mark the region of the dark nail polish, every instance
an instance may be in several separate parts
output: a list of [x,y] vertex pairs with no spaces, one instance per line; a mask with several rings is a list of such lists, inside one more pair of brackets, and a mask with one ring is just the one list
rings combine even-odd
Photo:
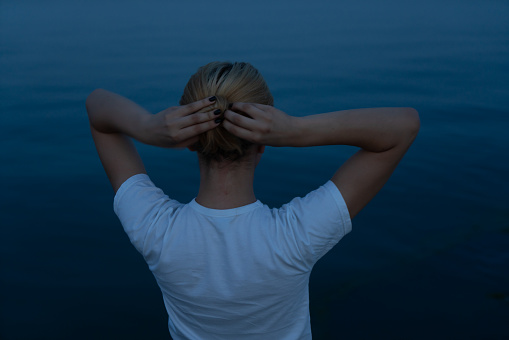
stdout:
[[213,115],[217,115],[221,114],[222,111],[220,109],[216,109],[213,113],[215,114]]
[[229,109],[231,109],[233,105],[233,103],[230,103],[228,106]]
[[216,120],[215,118],[215,123],[220,124],[223,120],[223,118],[217,118]]
[[213,96],[209,98],[209,101],[213,102],[216,101],[217,97],[216,99],[216,96]]

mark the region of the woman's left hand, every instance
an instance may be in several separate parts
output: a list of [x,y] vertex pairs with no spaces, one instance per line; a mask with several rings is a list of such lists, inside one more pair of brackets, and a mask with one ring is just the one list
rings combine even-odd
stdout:
[[[223,125],[226,130],[238,137],[256,144],[274,146],[296,146],[300,137],[297,122],[297,118],[289,115],[282,111],[271,106],[254,103],[233,103],[230,108],[224,113],[225,120]],[[234,111],[242,112],[250,116],[247,117]]]

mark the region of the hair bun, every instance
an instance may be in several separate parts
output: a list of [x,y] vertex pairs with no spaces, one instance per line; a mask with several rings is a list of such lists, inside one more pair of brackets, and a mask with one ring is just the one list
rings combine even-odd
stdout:
[[[238,62],[234,63],[224,62],[213,62],[199,68],[197,72],[191,77],[186,86],[180,102],[183,105],[211,96],[216,96],[216,102],[207,108],[204,112],[219,109],[224,113],[232,102],[247,102],[273,105],[273,98],[265,81],[257,69],[248,63]],[[252,144],[231,134],[221,125],[202,134],[195,146],[198,152],[208,161],[213,160],[217,161],[228,160],[235,161],[241,158]]]

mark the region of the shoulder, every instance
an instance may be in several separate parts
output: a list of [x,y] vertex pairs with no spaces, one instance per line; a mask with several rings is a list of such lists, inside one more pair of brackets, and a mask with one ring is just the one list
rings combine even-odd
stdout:
[[117,215],[123,211],[139,210],[146,210],[151,207],[154,208],[160,207],[164,204],[173,206],[181,204],[175,200],[171,199],[158,187],[153,183],[147,174],[137,174],[130,177],[122,183],[115,195],[114,200],[114,210],[117,214]]
[[308,266],[313,264],[335,245],[343,237],[351,231],[352,227],[351,221],[346,204],[340,192],[333,182],[329,181],[317,189],[310,192],[304,197],[299,197],[295,198],[276,211],[278,223],[282,227],[283,233],[287,239],[291,241],[293,247],[297,247],[299,256],[303,258],[305,262]]
[[119,204],[125,200],[128,196],[141,191],[148,191],[154,194],[158,191],[163,191],[156,187],[147,174],[140,173],[130,177],[121,184],[119,188],[116,192],[114,198],[114,209],[117,210]]
[[178,202],[169,198],[160,188],[156,187],[147,174],[138,174],[132,176],[122,183],[114,198],[114,210],[131,241],[138,251],[143,254],[147,262],[156,258],[162,246],[163,236],[171,223],[168,223],[177,216],[175,212],[183,205]]
[[322,216],[327,216],[331,215],[336,217],[351,229],[351,221],[345,201],[341,193],[335,184],[330,180],[315,190],[311,191],[305,197],[297,197],[293,199],[288,203],[282,206],[278,211],[280,213],[290,213],[303,215],[307,215],[314,220],[320,220]]

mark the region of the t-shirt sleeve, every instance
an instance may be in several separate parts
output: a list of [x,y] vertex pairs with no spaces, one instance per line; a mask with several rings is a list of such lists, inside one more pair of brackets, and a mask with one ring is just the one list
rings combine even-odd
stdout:
[[157,261],[159,257],[163,243],[164,236],[169,230],[171,218],[180,205],[177,201],[168,198],[161,189],[157,188],[146,174],[138,174],[131,177],[124,182],[116,193],[114,200],[114,210],[120,221],[131,242],[138,251],[142,254],[149,265]]
[[345,202],[338,188],[332,181],[328,181],[327,183],[302,198],[296,198],[281,208],[280,211],[286,221],[288,230],[291,234],[288,236],[290,244],[296,252],[298,259],[310,268],[323,256],[341,240],[341,238],[351,231],[352,227],[350,216]]

